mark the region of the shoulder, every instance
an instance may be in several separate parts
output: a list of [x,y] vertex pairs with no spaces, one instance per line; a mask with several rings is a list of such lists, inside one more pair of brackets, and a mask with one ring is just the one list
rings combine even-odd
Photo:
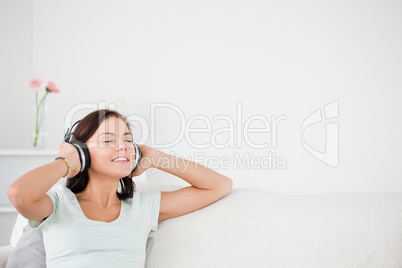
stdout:
[[76,200],[76,195],[68,188],[64,185],[59,183],[57,183],[54,185],[48,190],[47,195],[52,199],[56,206],[57,204],[58,206],[58,202],[62,200],[64,200],[64,202],[68,201],[70,203],[74,203],[75,198]]
[[151,207],[153,207],[157,202],[158,204],[160,203],[161,193],[160,191],[144,192],[138,192],[136,189],[133,194],[132,202],[143,208],[148,209]]
[[159,206],[161,198],[161,193],[160,191],[146,192],[140,192],[136,190],[134,190],[132,198],[128,198],[124,200],[125,204],[132,207],[139,207],[148,210],[153,207],[157,204]]
[[151,201],[161,195],[161,191],[153,191],[151,192],[141,192],[143,193],[138,192],[138,195],[137,195],[140,201],[141,200],[143,202],[147,202]]
[[63,185],[59,183],[56,183],[56,184],[52,186],[50,190],[52,190],[58,192],[62,192],[66,190],[66,189],[69,190],[71,189],[69,189]]
[[66,193],[66,192],[70,192],[72,193],[70,189],[63,185],[59,183],[57,183],[51,187],[48,191],[47,193],[50,194],[60,196]]
[[56,196],[60,196],[69,189],[62,185],[63,184],[57,183],[51,187],[48,191],[47,194],[51,197]]

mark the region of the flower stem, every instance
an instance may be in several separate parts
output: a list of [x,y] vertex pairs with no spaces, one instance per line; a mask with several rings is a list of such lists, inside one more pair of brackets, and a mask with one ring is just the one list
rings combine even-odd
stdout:
[[36,91],[35,99],[36,107],[36,121],[35,132],[34,147],[38,146],[37,145],[37,141],[42,120],[41,119],[39,123],[39,114],[41,106],[46,97],[48,93],[48,91],[46,91],[46,93],[42,99],[41,100],[39,104],[38,103],[38,91]]
[[[42,104],[42,103],[45,99],[48,93],[46,90],[46,93],[39,104],[39,107],[38,112],[39,114],[39,109],[41,108]],[[38,118],[40,119],[39,124],[39,131],[40,129],[43,117]]]
[[35,147],[37,146],[38,132],[38,93],[36,90],[35,95],[36,111],[36,117],[35,124],[36,122],[35,129],[34,146]]

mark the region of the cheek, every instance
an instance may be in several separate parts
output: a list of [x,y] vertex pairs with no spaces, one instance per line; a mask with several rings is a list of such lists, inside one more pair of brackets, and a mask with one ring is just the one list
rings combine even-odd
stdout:
[[101,149],[92,149],[94,150],[90,150],[91,160],[91,166],[102,169],[102,167],[104,167],[109,166],[107,165],[111,163],[111,154],[107,151],[109,150]]

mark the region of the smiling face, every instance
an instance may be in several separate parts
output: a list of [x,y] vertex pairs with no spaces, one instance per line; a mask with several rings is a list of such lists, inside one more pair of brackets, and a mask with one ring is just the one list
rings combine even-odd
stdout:
[[105,119],[100,125],[96,132],[90,137],[86,143],[90,152],[91,162],[90,168],[88,170],[89,177],[110,177],[119,179],[130,175],[135,158],[135,153],[132,135],[129,128],[123,120],[113,116]]

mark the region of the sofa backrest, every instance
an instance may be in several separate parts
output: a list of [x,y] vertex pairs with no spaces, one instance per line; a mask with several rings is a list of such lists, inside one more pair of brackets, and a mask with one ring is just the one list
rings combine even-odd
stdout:
[[302,195],[291,195],[277,194],[264,190],[240,188],[233,188],[230,194],[205,208],[177,217],[166,220],[159,223],[158,231],[151,234],[155,240],[147,256],[147,267],[196,267],[201,264],[205,267],[402,267],[402,193],[345,193]]
[[[212,204],[199,210],[160,222],[157,231],[149,233],[153,241],[147,256],[147,267],[195,267],[201,264],[206,267],[377,267],[402,267],[402,193],[343,193],[296,195],[278,194],[265,190],[246,188],[233,188],[228,195]],[[171,191],[185,187],[183,186],[138,181],[136,183],[138,192],[161,191]],[[21,233],[27,221],[22,219]]]

